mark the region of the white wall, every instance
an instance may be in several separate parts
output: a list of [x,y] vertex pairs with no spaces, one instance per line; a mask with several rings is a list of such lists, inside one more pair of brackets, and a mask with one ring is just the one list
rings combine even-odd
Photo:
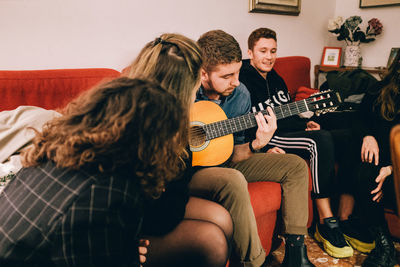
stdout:
[[87,67],[108,67],[120,70],[131,62],[144,44],[164,32],[179,32],[196,40],[202,33],[212,29],[223,29],[236,37],[242,47],[245,57],[247,57],[247,38],[250,32],[258,27],[271,27],[279,33],[279,56],[292,55],[308,55],[316,64],[319,60],[325,37],[326,19],[333,16],[335,7],[334,0],[303,0],[300,16],[292,16],[248,13],[248,0],[151,0],[147,1],[127,0],[0,0],[0,69],[37,69]]
[[337,15],[347,16],[359,14],[366,18],[377,16],[384,24],[384,34],[376,41],[363,47],[364,63],[372,66],[385,64],[390,48],[399,45],[400,37],[397,30],[400,18],[399,14],[400,7],[380,8],[361,10],[357,7],[359,0],[302,0],[301,12],[299,16],[248,13],[248,0],[139,0],[0,0],[0,69],[38,69],[61,68],[107,67],[120,70],[131,62],[144,44],[164,32],[179,32],[196,40],[202,33],[212,29],[223,29],[236,37],[242,47],[245,57],[247,57],[247,36],[253,29],[260,27],[270,27],[278,32],[278,56],[304,55],[311,58],[313,66],[320,63],[323,46],[331,45],[343,45],[330,36],[327,30],[327,20]]
[[[377,36],[375,41],[368,43],[361,43],[361,51],[363,58],[363,66],[371,67],[386,66],[391,47],[400,47],[400,33],[399,29],[400,21],[400,6],[379,7],[371,8],[359,8],[359,0],[336,0],[336,9],[335,16],[341,16],[345,19],[351,16],[358,15],[363,18],[362,28],[364,32],[368,21],[372,18],[378,18],[383,25],[383,30],[382,34]],[[344,41],[339,42],[333,35],[328,35],[327,44],[331,45],[344,47]]]

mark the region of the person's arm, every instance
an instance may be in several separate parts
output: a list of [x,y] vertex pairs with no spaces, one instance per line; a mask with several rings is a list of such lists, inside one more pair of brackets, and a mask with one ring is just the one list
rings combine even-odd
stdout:
[[259,150],[265,147],[268,143],[272,137],[277,127],[276,122],[276,117],[272,109],[269,107],[267,108],[269,115],[263,115],[262,113],[258,113],[255,117],[257,122],[257,126],[256,137],[255,139],[243,144],[239,144],[235,145],[232,158],[232,162],[238,162],[246,159],[250,157],[253,153],[250,148],[250,144],[253,150]]

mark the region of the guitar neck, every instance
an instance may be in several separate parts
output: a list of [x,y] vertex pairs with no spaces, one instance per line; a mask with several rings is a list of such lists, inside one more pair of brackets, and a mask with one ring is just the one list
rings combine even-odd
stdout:
[[[203,125],[203,129],[205,130],[206,134],[206,140],[210,140],[213,139],[230,134],[242,131],[257,126],[257,123],[255,117],[256,112],[254,113],[249,113],[241,116],[212,123]],[[303,99],[305,100],[289,103],[272,108],[277,118],[277,119],[281,119],[305,112],[309,110],[307,103],[307,99]],[[267,110],[262,110],[261,113],[264,114],[268,114]]]

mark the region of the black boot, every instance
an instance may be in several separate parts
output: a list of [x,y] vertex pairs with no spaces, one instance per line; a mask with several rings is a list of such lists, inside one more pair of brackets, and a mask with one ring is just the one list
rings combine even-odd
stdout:
[[304,244],[304,236],[302,235],[286,235],[285,237],[286,241],[285,246],[285,255],[284,259],[282,263],[282,266],[287,267],[315,267],[308,259],[306,246]]
[[393,242],[388,231],[387,227],[381,226],[370,227],[371,232],[375,238],[375,247],[368,256],[362,265],[364,267],[394,267],[397,263],[396,254]]

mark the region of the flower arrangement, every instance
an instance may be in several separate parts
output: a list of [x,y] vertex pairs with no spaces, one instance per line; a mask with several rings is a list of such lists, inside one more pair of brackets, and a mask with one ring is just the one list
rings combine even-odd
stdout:
[[361,30],[359,25],[363,22],[360,16],[352,16],[348,18],[343,22],[343,18],[339,16],[334,19],[329,20],[328,27],[328,31],[335,34],[337,36],[337,40],[341,41],[344,40],[347,45],[358,45],[361,43],[368,43],[374,41],[376,36],[382,33],[383,26],[377,18],[373,18],[368,21],[368,25],[365,32]]

